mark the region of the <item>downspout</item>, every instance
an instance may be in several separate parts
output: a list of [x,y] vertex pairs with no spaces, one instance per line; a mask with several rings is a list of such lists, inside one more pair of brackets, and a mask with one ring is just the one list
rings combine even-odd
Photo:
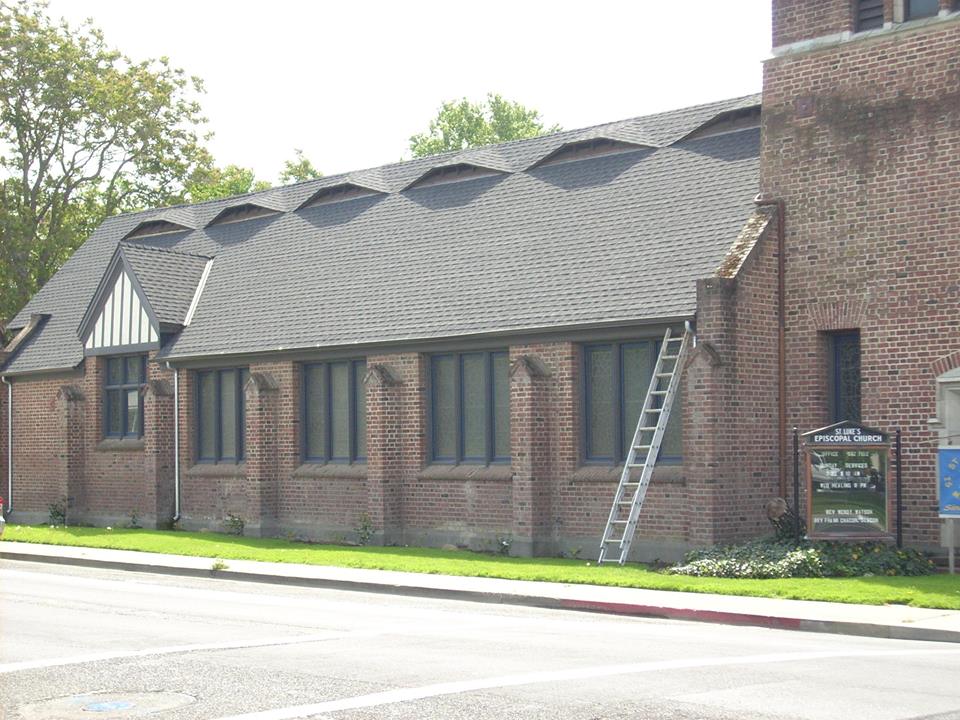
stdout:
[[174,393],[174,456],[175,488],[175,513],[172,522],[175,523],[179,521],[181,514],[180,483],[181,485],[180,470],[179,414],[179,369],[171,367],[170,363],[166,361],[166,368],[173,371],[174,375],[173,391]]
[[785,326],[785,202],[781,199],[768,198],[763,192],[755,197],[756,206],[776,206],[777,218],[777,253],[778,257],[777,268],[777,309],[778,331],[778,424],[779,446],[779,497],[787,499],[787,462],[786,453],[787,431],[786,392]]
[[12,384],[6,376],[0,376],[0,381],[7,386],[7,407],[8,411],[7,416],[7,487],[6,503],[3,509],[9,514],[12,507],[13,464],[13,429]]

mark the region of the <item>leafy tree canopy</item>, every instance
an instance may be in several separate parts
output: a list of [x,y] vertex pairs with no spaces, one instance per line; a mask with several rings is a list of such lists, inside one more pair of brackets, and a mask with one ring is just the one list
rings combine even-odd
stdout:
[[192,202],[199,202],[211,200],[263,190],[272,186],[269,182],[255,179],[254,170],[233,165],[229,165],[223,168],[211,167],[199,168],[189,180],[186,187],[187,198]]
[[[254,170],[234,165],[229,165],[223,168],[211,167],[200,167],[186,184],[186,197],[192,202],[201,202],[264,190],[271,187],[271,183],[264,180],[256,180]],[[319,178],[323,175],[304,154],[302,150],[295,149],[295,159],[284,161],[284,167],[279,176],[279,184],[286,184]]]
[[512,140],[529,138],[560,131],[560,127],[555,125],[545,129],[538,110],[529,109],[518,103],[506,100],[498,94],[489,93],[485,102],[474,103],[465,98],[457,101],[444,102],[435,119],[431,120],[428,132],[415,135],[410,138],[410,149],[414,157],[421,157]]
[[11,317],[49,278],[104,217],[123,211],[183,201],[187,181],[212,164],[199,131],[205,122],[195,98],[203,89],[200,81],[171,66],[166,58],[136,62],[107,46],[101,33],[87,23],[75,28],[47,17],[45,4],[0,1],[0,252],[0,322]]
[[303,150],[299,149],[295,149],[295,159],[285,161],[284,168],[280,173],[279,180],[281,184],[286,184],[320,178],[323,174],[312,163],[304,154]]

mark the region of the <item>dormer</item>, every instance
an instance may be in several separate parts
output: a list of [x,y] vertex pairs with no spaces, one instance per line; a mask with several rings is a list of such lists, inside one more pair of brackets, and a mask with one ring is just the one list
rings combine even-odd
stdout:
[[538,167],[582,160],[592,158],[635,151],[649,147],[648,145],[620,140],[603,136],[597,136],[589,138],[572,140],[564,143],[533,164],[531,167]]
[[253,201],[246,201],[230,205],[224,208],[212,219],[207,223],[206,227],[242,222],[248,220],[280,214],[280,209]]
[[501,170],[473,163],[463,162],[455,162],[435,166],[429,169],[404,187],[403,190],[433,186],[501,175],[506,174]]
[[695,139],[748,129],[760,127],[761,117],[761,109],[759,104],[720,113],[711,119],[701,124],[686,135],[681,140]]
[[118,247],[84,316],[78,331],[86,355],[99,355],[120,352],[136,352],[159,348],[160,344],[160,332],[159,323],[134,272]]
[[203,256],[160,249],[153,247],[121,243],[117,248],[83,317],[77,333],[87,355],[102,355],[145,351],[160,347],[161,335],[178,331],[189,324],[212,265],[213,259]]
[[383,195],[381,191],[350,182],[345,182],[321,188],[312,195],[297,208],[298,210],[323,205],[328,205],[355,199],[373,197]]
[[161,220],[149,220],[141,222],[122,238],[124,240],[146,238],[156,236],[187,232],[194,229],[181,224],[160,219]]

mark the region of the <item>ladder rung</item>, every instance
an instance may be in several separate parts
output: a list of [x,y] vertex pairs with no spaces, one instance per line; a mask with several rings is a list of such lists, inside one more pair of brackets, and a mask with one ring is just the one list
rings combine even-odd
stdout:
[[683,335],[675,337],[668,338],[665,342],[681,342],[683,339]]
[[657,429],[657,426],[641,426],[638,430],[645,431],[653,431]]
[[640,485],[640,483],[638,482],[626,482],[622,483],[623,488],[624,487],[636,487]]
[[665,395],[670,391],[666,390],[653,390],[649,392],[652,395]]
[[655,377],[660,378],[667,377],[671,377],[676,373],[670,372],[666,372],[668,373],[657,373],[656,372]]
[[628,467],[633,468],[643,468],[645,465],[645,463],[632,463],[634,464],[629,464]]
[[661,359],[666,360],[675,360],[679,358],[679,355],[663,355],[662,357],[661,355]]

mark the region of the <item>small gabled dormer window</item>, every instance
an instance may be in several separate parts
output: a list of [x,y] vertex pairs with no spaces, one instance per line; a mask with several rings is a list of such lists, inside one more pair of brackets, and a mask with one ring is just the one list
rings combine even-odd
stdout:
[[859,32],[873,29],[882,28],[884,24],[884,0],[857,0],[856,30]]
[[575,141],[564,145],[537,163],[537,165],[556,164],[639,150],[643,146],[631,143],[603,138],[595,138],[581,141]]
[[405,189],[423,187],[458,182],[471,179],[495,176],[504,174],[500,171],[467,163],[459,163],[451,165],[433,168],[408,185]]
[[215,218],[208,223],[207,227],[243,221],[278,214],[278,211],[273,209],[251,203],[245,203],[240,205],[229,207],[220,212]]

